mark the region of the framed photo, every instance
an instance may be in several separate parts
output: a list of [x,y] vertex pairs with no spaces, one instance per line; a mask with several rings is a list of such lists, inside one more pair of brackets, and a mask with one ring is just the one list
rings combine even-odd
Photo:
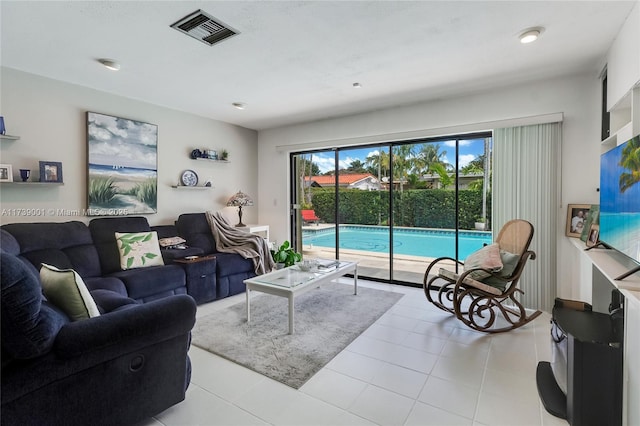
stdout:
[[580,238],[582,234],[584,228],[587,215],[592,206],[589,204],[569,204],[567,209],[567,213],[566,234],[569,237]]
[[13,182],[13,178],[12,165],[8,164],[0,164],[0,182]]
[[88,216],[105,216],[143,214],[157,213],[157,159],[158,125],[87,111],[88,177]]
[[40,161],[39,164],[40,178],[40,182],[63,182],[62,162],[56,162]]
[[588,247],[592,247],[598,244],[599,240],[599,225],[595,224],[592,224],[588,233],[588,237],[586,242],[586,246]]
[[592,225],[593,224],[599,225],[599,214],[600,212],[598,204],[593,204],[587,214],[582,233],[580,239],[585,242],[586,242]]

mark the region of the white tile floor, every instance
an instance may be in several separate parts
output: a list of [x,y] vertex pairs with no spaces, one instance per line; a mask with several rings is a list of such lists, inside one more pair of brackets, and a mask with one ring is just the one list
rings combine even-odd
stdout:
[[[545,411],[538,398],[535,382],[535,371],[538,360],[550,360],[549,314],[544,314],[533,322],[517,330],[492,336],[472,331],[450,316],[429,304],[421,289],[381,284],[360,280],[358,284],[406,294],[398,303],[297,391],[289,387],[193,346],[190,351],[193,368],[192,381],[184,401],[141,425],[466,425],[567,425],[566,421],[555,418]],[[198,317],[244,300],[242,294],[198,307]]]

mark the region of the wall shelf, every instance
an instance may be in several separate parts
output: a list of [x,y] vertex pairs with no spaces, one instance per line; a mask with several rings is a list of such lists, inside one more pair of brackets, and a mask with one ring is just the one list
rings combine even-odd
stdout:
[[193,160],[201,161],[205,161],[217,163],[228,163],[231,161],[227,160],[218,160],[206,158],[196,158]]
[[18,181],[16,182],[0,182],[0,184],[4,185],[13,186],[62,186],[65,184],[62,182],[24,182]]
[[0,135],[0,140],[7,141],[11,141],[18,140],[21,138],[18,136],[6,135],[6,134],[4,135]]
[[193,186],[175,185],[170,186],[175,189],[184,190],[202,190],[213,189],[213,186]]

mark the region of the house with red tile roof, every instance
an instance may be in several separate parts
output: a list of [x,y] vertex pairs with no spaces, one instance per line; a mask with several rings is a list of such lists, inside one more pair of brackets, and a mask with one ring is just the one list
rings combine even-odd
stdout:
[[[338,186],[344,188],[366,190],[380,190],[381,186],[380,182],[374,175],[367,173],[361,173],[359,174],[339,174],[338,179]],[[307,186],[322,187],[334,187],[336,182],[336,175],[321,175],[319,176],[305,176],[305,182]]]

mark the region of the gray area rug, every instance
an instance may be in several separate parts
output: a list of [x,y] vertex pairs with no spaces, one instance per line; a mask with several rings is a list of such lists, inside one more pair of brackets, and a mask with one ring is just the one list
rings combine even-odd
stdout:
[[295,334],[288,336],[288,304],[286,298],[254,292],[251,299],[251,324],[246,323],[246,305],[244,301],[223,310],[198,319],[192,335],[192,343],[196,346],[244,366],[296,389],[300,387],[336,355],[381,316],[401,298],[402,294],[360,287],[357,295],[353,295],[353,285],[332,283],[311,290],[295,298]]

